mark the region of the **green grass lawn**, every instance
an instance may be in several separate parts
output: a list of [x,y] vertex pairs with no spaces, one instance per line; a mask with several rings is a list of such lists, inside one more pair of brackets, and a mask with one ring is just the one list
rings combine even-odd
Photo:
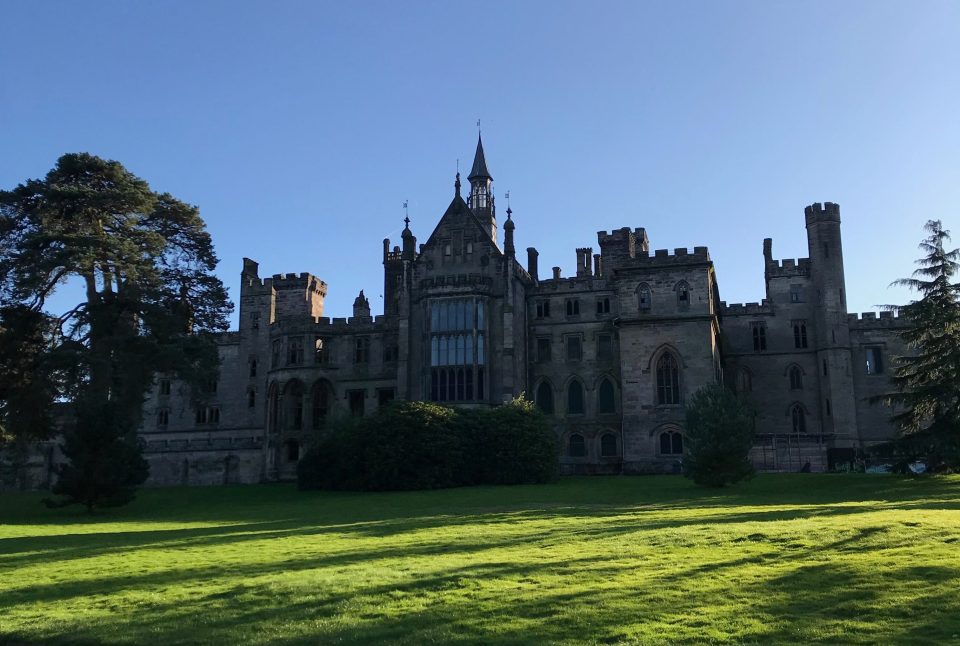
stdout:
[[749,483],[725,490],[700,490],[679,477],[571,478],[552,485],[373,494],[301,493],[286,485],[144,490],[131,506],[90,516],[79,510],[45,510],[38,494],[0,495],[0,643],[284,644],[291,643],[671,643],[682,642],[813,643],[960,643],[960,477],[907,480],[885,475],[761,475]]

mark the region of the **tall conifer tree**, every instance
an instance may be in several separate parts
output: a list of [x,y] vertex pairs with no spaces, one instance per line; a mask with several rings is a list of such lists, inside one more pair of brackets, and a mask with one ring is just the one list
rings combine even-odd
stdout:
[[[132,498],[134,487],[148,475],[136,438],[145,395],[156,372],[170,372],[192,384],[194,393],[218,371],[217,350],[209,333],[226,329],[231,305],[221,281],[212,274],[218,260],[197,208],[166,194],[159,194],[117,162],[82,153],[62,156],[44,179],[30,180],[9,191],[0,191],[0,308],[20,314],[4,318],[9,346],[39,337],[29,329],[9,329],[39,320],[49,321],[42,336],[44,357],[37,362],[49,367],[54,377],[46,382],[60,386],[53,396],[72,403],[77,421],[62,447],[72,463],[62,470],[55,492],[65,495],[61,502],[94,506],[122,504]],[[76,300],[62,311],[47,312],[50,295],[72,280],[78,287]],[[7,371],[6,393],[37,395],[38,389],[27,389],[22,371]]]
[[954,282],[960,266],[960,249],[947,250],[950,234],[939,221],[928,221],[924,228],[930,235],[918,246],[925,255],[915,262],[919,267],[911,277],[898,280],[893,284],[907,287],[920,295],[919,299],[896,309],[909,325],[901,334],[908,348],[908,354],[895,360],[892,380],[898,391],[879,398],[896,408],[893,417],[901,432],[899,446],[915,456],[926,458],[934,468],[960,468],[960,283]]

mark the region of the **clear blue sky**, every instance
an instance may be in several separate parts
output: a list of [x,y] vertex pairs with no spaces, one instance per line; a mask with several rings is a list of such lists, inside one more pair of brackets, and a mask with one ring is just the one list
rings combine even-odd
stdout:
[[755,301],[763,297],[762,238],[773,237],[775,257],[805,256],[803,206],[819,200],[841,204],[849,307],[854,312],[908,297],[886,285],[911,271],[924,220],[938,217],[960,237],[960,4],[956,2],[421,2],[47,2],[6,0],[0,29],[0,187],[46,174],[61,153],[85,151],[120,161],[154,186],[200,206],[221,258],[219,273],[237,299],[242,256],[261,262],[261,274],[310,271],[329,283],[327,315],[348,316],[355,293],[365,288],[375,312],[382,311],[381,239],[398,240],[407,199],[414,232],[424,242],[452,196],[456,159],[469,168],[480,118],[502,219],[505,190],[511,191],[518,247],[537,246],[544,274],[553,264],[574,272],[576,246],[596,246],[596,231],[644,225],[654,248],[709,246],[725,301]]

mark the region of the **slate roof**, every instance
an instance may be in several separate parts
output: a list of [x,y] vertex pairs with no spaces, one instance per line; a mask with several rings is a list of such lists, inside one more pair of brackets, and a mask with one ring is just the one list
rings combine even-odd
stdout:
[[482,145],[482,137],[478,134],[478,142],[475,157],[470,175],[468,177],[468,181],[472,181],[479,178],[487,178],[492,180],[492,176],[490,175],[486,164],[483,146]]

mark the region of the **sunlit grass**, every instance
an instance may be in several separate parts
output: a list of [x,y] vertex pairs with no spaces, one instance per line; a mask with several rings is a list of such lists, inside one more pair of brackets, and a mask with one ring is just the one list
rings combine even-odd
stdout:
[[960,643],[960,477],[908,480],[887,476],[797,474],[757,477],[753,482],[726,490],[703,490],[677,477],[575,478],[551,485],[376,494],[301,493],[288,486],[271,486],[144,490],[134,505],[89,517],[78,510],[49,511],[38,505],[40,495],[3,495],[0,504],[0,641],[70,643],[412,643],[670,643],[683,642],[812,643]]

